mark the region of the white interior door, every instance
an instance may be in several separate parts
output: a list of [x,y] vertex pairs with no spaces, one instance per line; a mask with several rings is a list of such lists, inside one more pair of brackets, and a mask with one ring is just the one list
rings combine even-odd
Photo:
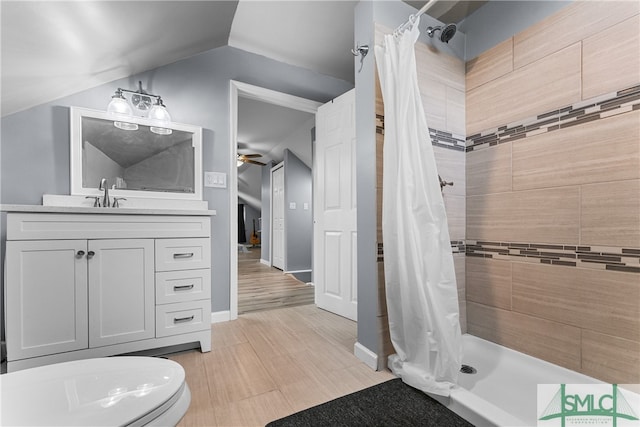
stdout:
[[355,88],[319,108],[316,117],[316,131],[314,199],[314,281],[316,306],[353,320],[357,320],[357,244],[355,158]]
[[272,219],[272,266],[284,270],[285,268],[284,255],[285,251],[284,244],[284,214],[285,210],[284,201],[284,168],[281,163],[272,169],[271,173],[272,213],[271,217]]

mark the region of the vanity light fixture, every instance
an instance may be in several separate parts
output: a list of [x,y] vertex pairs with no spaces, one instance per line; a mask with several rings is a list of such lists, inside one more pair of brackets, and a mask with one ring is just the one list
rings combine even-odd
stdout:
[[[107,108],[107,112],[120,116],[123,120],[114,121],[114,126],[124,130],[138,130],[138,124],[125,122],[127,117],[133,117],[134,113],[134,109],[142,116],[153,120],[156,125],[150,127],[151,132],[162,135],[168,135],[173,132],[169,127],[171,118],[160,96],[148,93],[142,89],[142,82],[138,81],[138,91],[135,91],[118,88],[113,96]],[[132,94],[129,101],[125,98],[124,93]]]

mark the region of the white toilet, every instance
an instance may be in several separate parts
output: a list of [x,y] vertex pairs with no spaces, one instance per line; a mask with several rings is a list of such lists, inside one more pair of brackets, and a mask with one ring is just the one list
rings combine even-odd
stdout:
[[82,360],[44,366],[0,375],[0,426],[11,426],[175,426],[187,411],[191,398],[184,371],[178,363],[162,358],[125,356]]

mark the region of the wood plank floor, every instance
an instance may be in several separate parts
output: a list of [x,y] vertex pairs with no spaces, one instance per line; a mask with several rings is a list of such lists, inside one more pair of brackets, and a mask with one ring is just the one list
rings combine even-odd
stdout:
[[179,426],[262,426],[271,421],[393,378],[389,371],[374,372],[353,355],[353,346],[356,340],[356,323],[318,308],[313,304],[245,314],[234,321],[212,324],[212,352],[202,353],[196,350],[169,356],[184,367],[192,396],[191,406]]
[[240,314],[283,307],[289,307],[314,303],[314,287],[299,281],[291,275],[284,273],[280,270],[260,263],[260,248],[249,248],[250,252],[238,252],[238,313]]

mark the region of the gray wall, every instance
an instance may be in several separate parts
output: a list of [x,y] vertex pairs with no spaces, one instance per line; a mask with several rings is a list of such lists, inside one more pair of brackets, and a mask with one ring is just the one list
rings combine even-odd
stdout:
[[459,29],[467,35],[465,60],[470,60],[487,50],[568,5],[571,1],[554,0],[550,1],[539,0],[535,1],[501,1],[491,0],[460,23]]
[[355,77],[356,97],[356,187],[358,248],[357,259],[357,291],[358,299],[357,312],[358,322],[357,327],[358,343],[378,355],[382,351],[378,336],[378,310],[379,312],[377,284],[376,207],[376,172],[375,157],[376,153],[375,134],[375,100],[374,71],[375,67],[373,47],[374,43],[373,13],[374,5],[372,1],[361,1],[355,8],[354,42],[357,44],[370,46],[370,51],[359,70],[359,58],[354,58],[356,72]]
[[[285,263],[285,271],[312,270],[313,227],[312,202],[312,170],[290,150],[286,149],[284,153],[284,177],[285,199],[285,246],[286,252]],[[295,202],[295,210],[289,205]],[[304,204],[307,204],[307,209],[304,209]]]
[[[230,151],[229,106],[230,80],[235,80],[325,103],[353,87],[350,83],[230,47],[224,46],[184,60],[124,79],[119,80],[14,114],[1,118],[0,177],[0,202],[7,204],[41,204],[43,194],[69,194],[69,105],[104,110],[117,87],[134,88],[141,79],[146,89],[163,97],[174,121],[203,127],[203,170],[230,173]],[[210,208],[218,211],[212,219],[212,312],[229,310],[230,270],[229,190],[205,187],[202,193]],[[6,238],[4,225],[1,238],[3,249]]]

